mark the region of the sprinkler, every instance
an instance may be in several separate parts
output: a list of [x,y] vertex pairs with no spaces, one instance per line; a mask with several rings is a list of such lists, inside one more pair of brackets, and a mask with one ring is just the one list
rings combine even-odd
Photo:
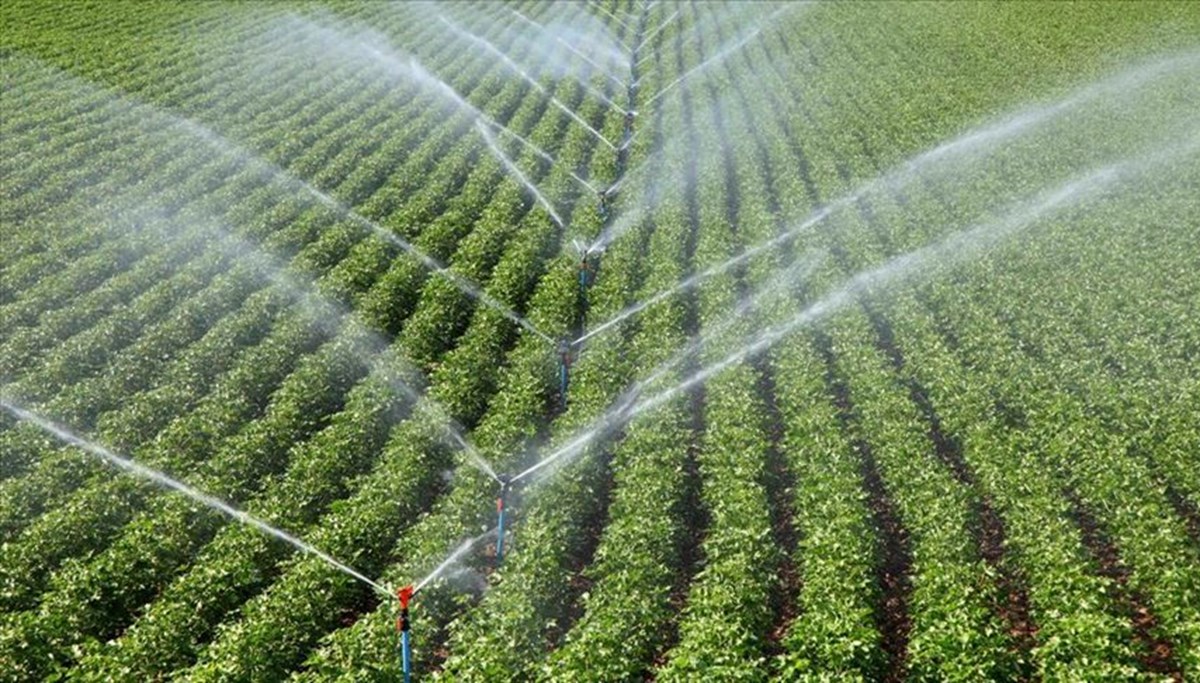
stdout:
[[397,590],[397,597],[401,604],[400,614],[397,620],[397,629],[400,633],[401,639],[401,650],[403,677],[404,683],[410,683],[412,662],[409,610],[409,603],[416,591],[411,583]]
[[588,294],[596,279],[600,265],[599,263],[603,248],[589,248],[582,251],[579,266],[579,288],[581,319],[581,325],[585,326],[590,303]]
[[634,123],[638,113],[634,110],[628,110],[625,116],[625,128],[624,132],[626,141],[632,138],[634,127]]
[[507,497],[512,485],[512,479],[510,475],[505,474],[497,477],[500,484],[500,489],[496,501],[498,520],[496,550],[496,566],[498,567],[502,561],[504,549],[506,505]]
[[591,287],[594,282],[598,266],[597,261],[599,256],[597,252],[589,250],[582,252],[579,263],[579,282],[580,292],[586,305],[587,297],[587,290]]
[[598,203],[598,211],[602,220],[607,219],[611,203],[616,194],[617,184],[615,184],[606,189],[597,191]]
[[571,351],[571,341],[565,337],[558,342],[556,349],[559,361],[560,394],[563,408],[565,410],[567,403],[567,398],[569,383],[569,373],[572,360]]

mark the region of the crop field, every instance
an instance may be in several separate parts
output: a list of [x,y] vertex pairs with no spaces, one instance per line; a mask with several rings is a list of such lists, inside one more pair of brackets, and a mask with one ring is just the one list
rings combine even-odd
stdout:
[[0,681],[1057,681],[1200,680],[1200,6],[1193,2],[726,2],[654,0],[415,2],[5,1],[0,21]]

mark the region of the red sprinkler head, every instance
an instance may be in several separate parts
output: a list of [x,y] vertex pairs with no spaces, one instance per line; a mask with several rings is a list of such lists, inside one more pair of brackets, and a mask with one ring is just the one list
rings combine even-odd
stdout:
[[409,606],[409,603],[415,593],[414,586],[410,584],[397,590],[397,598],[399,599],[402,610],[407,610]]

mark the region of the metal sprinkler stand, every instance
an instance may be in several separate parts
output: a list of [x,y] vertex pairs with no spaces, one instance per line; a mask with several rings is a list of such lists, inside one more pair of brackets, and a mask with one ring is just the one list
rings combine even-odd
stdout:
[[586,311],[588,300],[587,293],[595,279],[597,267],[596,261],[598,256],[594,251],[582,251],[579,263],[579,291],[583,310]]
[[506,474],[498,476],[500,488],[496,501],[498,520],[496,550],[496,556],[495,561],[497,568],[502,561],[504,549],[506,504],[508,494],[511,488],[511,476]]
[[559,359],[560,394],[562,406],[565,410],[567,403],[567,394],[569,386],[569,376],[571,361],[571,341],[564,337],[558,343],[556,349]]
[[401,650],[403,677],[404,683],[411,683],[412,658],[411,653],[411,641],[409,611],[409,603],[416,592],[413,585],[409,584],[397,590],[397,596],[401,606],[400,614],[397,620],[397,627],[401,637]]

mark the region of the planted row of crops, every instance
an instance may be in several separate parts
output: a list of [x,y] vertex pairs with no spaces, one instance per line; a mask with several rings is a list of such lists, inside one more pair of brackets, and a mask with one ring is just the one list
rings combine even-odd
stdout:
[[[914,652],[913,644],[911,640],[908,644],[907,654],[908,653],[912,659]],[[851,335],[852,337],[863,336],[863,332],[869,335],[869,331],[864,329],[859,329],[856,335]],[[953,575],[941,568],[938,572],[938,576],[942,576]],[[993,658],[995,659],[984,660],[990,663],[996,663],[1003,660],[1000,658]],[[917,624],[914,624],[914,628],[916,628]],[[936,520],[941,522],[941,519]]]
[[[964,440],[964,448],[989,492],[1007,514],[1010,536],[1029,581],[1034,611],[1049,642],[1086,644],[1091,665],[1075,658],[1078,653],[1062,647],[1035,648],[1039,668],[1048,675],[1067,667],[1079,672],[1084,666],[1103,667],[1163,666],[1164,662],[1143,663],[1152,656],[1146,645],[1161,639],[1174,644],[1175,665],[1189,671],[1192,636],[1177,615],[1194,613],[1187,582],[1194,581],[1185,529],[1170,513],[1167,502],[1135,453],[1100,447],[1106,430],[1073,407],[1066,387],[1111,381],[1110,371],[1072,379],[1069,370],[1052,379],[1034,370],[1017,390],[1013,380],[1039,364],[1028,355],[1031,349],[1062,342],[1062,331],[1011,338],[982,310],[991,310],[981,301],[969,305],[961,292],[937,291],[937,300],[948,302],[935,312],[957,321],[963,358],[972,364],[957,368],[942,343],[913,344],[923,362],[914,362],[945,402],[962,411],[946,411]],[[1129,578],[1114,579],[1104,571],[1104,563],[1092,555],[1087,529],[1080,529],[1080,506],[1109,530],[1109,538],[1131,575],[1154,575],[1155,586],[1172,587],[1165,593],[1129,595]],[[1130,632],[1145,629],[1145,622],[1126,613],[1123,603],[1132,597],[1156,614],[1160,602],[1165,615],[1150,632],[1135,636]],[[1073,414],[1075,427],[1056,433],[1047,430],[1040,419],[1048,399],[1062,414]],[[1133,519],[1153,520],[1154,532],[1137,534],[1120,532]],[[907,333],[929,339],[935,325],[927,320],[918,327],[903,315]],[[1024,287],[1046,286],[1036,267],[1029,269]],[[1070,445],[1079,435],[1084,428],[1092,446],[1080,449]],[[1116,595],[1105,601],[1072,599],[1079,594]],[[1073,301],[1070,291],[1059,291],[1061,302]],[[1046,472],[1049,477],[1028,477],[1029,470]],[[1156,258],[1166,266],[1172,258],[1163,252]],[[1073,244],[1080,253],[1089,254],[1088,245]],[[1164,575],[1162,561],[1170,557],[1170,570]],[[1010,467],[1013,461],[1026,463],[1024,469]],[[1087,345],[1087,335],[1070,335]],[[1133,590],[1150,590],[1150,580]],[[1020,504],[1014,499],[1013,490],[1020,491]],[[1113,261],[1094,257],[1099,264]],[[994,283],[983,283],[986,292]]]
[[[318,366],[320,365],[324,365],[322,364],[318,364]],[[136,545],[135,543],[134,545]]]
[[[567,569],[559,564],[564,556],[559,547],[537,542],[537,536],[569,522],[582,506],[595,505],[594,497],[586,496],[580,477],[596,477],[596,464],[590,464],[582,474],[571,476],[569,480],[556,479],[539,490],[528,508],[518,503],[522,532],[511,539],[503,571],[495,576],[507,585],[546,586],[558,581]],[[535,434],[538,413],[546,408],[545,384],[528,382],[529,375],[545,377],[550,367],[537,341],[526,337],[516,352],[524,354],[504,370],[501,394],[508,400],[490,408],[474,432],[477,446],[502,471],[520,466],[526,441]],[[418,524],[399,544],[395,555],[407,560],[384,576],[416,578],[477,524],[487,524],[491,484],[471,471],[471,478],[460,483],[457,472],[455,489],[435,509],[435,514]],[[573,374],[570,409],[554,428],[566,435],[602,408],[620,385],[613,381],[619,347],[609,350],[590,347]],[[316,675],[337,676],[348,658],[357,660],[366,652],[387,653],[391,628],[391,606],[387,606],[332,638],[333,646],[318,655]],[[542,283],[529,314],[541,329],[566,330],[574,323],[577,286],[571,260],[562,262],[567,268]],[[618,310],[626,295],[624,276],[633,277],[633,263],[625,264],[637,254],[636,243],[621,242],[604,258],[605,277],[591,296],[590,315]],[[421,633],[435,634],[456,610],[428,588],[422,603],[430,606],[417,626]],[[501,661],[513,661],[512,653],[480,646],[469,648],[468,658],[481,657],[467,672],[476,676],[481,666],[493,675],[502,669]],[[510,591],[506,600],[532,601],[532,610],[554,609],[555,595],[537,591]],[[526,612],[505,601],[497,606],[485,606],[483,619],[508,620]],[[428,662],[435,639],[418,642],[417,658]],[[488,636],[477,624],[463,626],[478,639]],[[540,625],[526,635],[530,644],[542,637]],[[603,129],[615,138],[617,118],[613,117]],[[576,548],[583,540],[578,534],[567,542]],[[395,667],[399,662],[387,661],[380,666]],[[528,646],[521,643],[519,651],[524,652]]]
[[[954,156],[860,193],[863,183],[987,116],[1108,69],[1089,41],[1133,46],[1142,21],[1164,24],[1152,51],[1187,38],[1179,6],[1054,8],[1087,33],[1073,36],[1017,7],[822,6],[793,11],[711,64],[705,61],[751,33],[741,7],[630,2],[590,7],[526,3],[515,8],[541,22],[577,22],[593,11],[636,60],[637,88],[623,88],[596,68],[582,76],[591,89],[641,110],[627,164],[548,100],[551,94],[614,142],[622,139],[623,118],[573,79],[534,71],[546,95],[418,7],[239,8],[237,21],[146,5],[89,16],[76,7],[41,13],[4,59],[26,106],[5,121],[5,214],[18,236],[0,271],[0,360],[6,395],[244,508],[392,586],[419,580],[458,544],[494,525],[493,487],[448,434],[457,424],[498,472],[514,472],[562,448],[572,454],[517,490],[503,564],[496,568],[495,539],[480,542],[443,580],[423,588],[414,614],[418,667],[457,679],[685,678],[702,671],[737,678],[830,676],[959,679],[1196,673],[1196,491],[1188,398],[1197,387],[1187,304],[1158,307],[1187,281],[1188,242],[1150,247],[1111,225],[1179,227],[1188,182],[1154,195],[1155,214],[1119,195],[1096,213],[1039,211],[1004,222],[1022,201],[1179,132],[1177,81],[1131,90],[1145,115],[1133,131],[1121,106],[1078,106],[1069,125],[1031,126],[986,155]],[[178,673],[192,678],[397,677],[393,604],[321,561],[107,469],[5,415],[0,490],[0,661],[9,677],[139,680]],[[456,285],[469,282],[552,337],[575,334],[582,310],[571,244],[628,215],[638,218],[608,249],[585,315],[592,325],[786,231],[824,204],[830,214],[777,247],[668,298],[585,344],[562,412],[550,347]],[[836,294],[851,277],[976,224],[1004,233],[1053,223],[1056,241],[1038,236],[1029,252],[934,272],[935,283],[900,298]],[[495,140],[568,220],[561,230],[435,93],[400,75],[408,57],[379,57],[389,43],[407,48],[475,105],[557,158],[553,165],[498,131]],[[644,399],[737,352],[763,330],[833,296],[835,319],[732,366],[613,429],[601,419],[639,378]],[[524,65],[542,57],[508,7],[490,5],[476,17],[454,7],[447,14]],[[196,38],[190,54],[151,42],[99,49],[95,31],[132,37],[145,27]],[[629,178],[606,220],[570,171],[601,186]],[[442,274],[372,233],[371,221],[448,266]],[[571,440],[597,425],[606,432],[576,455]],[[1102,291],[1111,281],[1136,282],[1129,297]],[[661,100],[658,90],[700,68]],[[676,353],[699,336],[698,353]]]

